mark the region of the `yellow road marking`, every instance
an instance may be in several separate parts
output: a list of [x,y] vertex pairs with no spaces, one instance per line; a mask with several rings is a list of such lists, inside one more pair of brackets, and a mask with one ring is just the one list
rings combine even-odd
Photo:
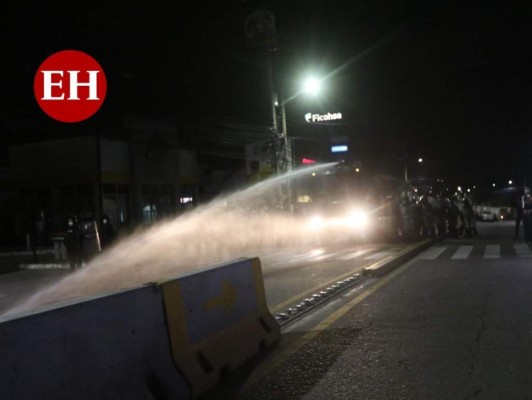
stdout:
[[344,315],[354,307],[400,274],[413,264],[408,262],[381,278],[376,283],[332,314],[321,322],[314,328],[277,355],[270,361],[264,364],[260,374],[259,373],[247,382],[246,387],[251,387],[269,372],[283,363],[305,345],[318,336],[324,330]]
[[318,326],[312,330],[315,331],[320,332],[325,329],[348,312],[350,310],[359,303],[396,277],[399,274],[409,267],[412,264],[407,263],[389,274],[383,277],[377,282],[372,286],[335,312],[328,317],[317,325]]

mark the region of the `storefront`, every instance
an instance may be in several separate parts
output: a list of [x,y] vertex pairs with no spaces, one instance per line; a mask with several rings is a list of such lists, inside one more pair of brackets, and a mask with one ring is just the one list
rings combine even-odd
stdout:
[[44,224],[45,236],[61,231],[68,216],[89,211],[98,222],[103,215],[109,215],[115,228],[133,227],[139,224],[150,224],[178,213],[195,203],[197,190],[197,172],[195,152],[179,149],[176,143],[175,127],[143,120],[135,120],[128,123],[128,140],[103,134],[44,141],[11,146],[9,150],[9,162],[7,168],[0,172],[0,245],[26,244],[27,233]]

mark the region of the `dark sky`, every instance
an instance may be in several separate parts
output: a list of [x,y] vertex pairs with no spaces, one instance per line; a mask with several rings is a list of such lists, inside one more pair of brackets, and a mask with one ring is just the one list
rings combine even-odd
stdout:
[[[93,124],[129,113],[163,116],[200,123],[219,119],[237,121],[240,126],[268,126],[268,100],[263,61],[245,43],[243,18],[255,9],[269,9],[275,13],[278,51],[275,57],[275,76],[285,95],[295,92],[301,77],[310,70],[327,77],[326,90],[319,104],[297,97],[287,105],[288,132],[298,137],[321,135],[320,131],[306,127],[301,118],[303,111],[317,108],[328,111],[340,110],[346,116],[342,125],[325,127],[323,136],[348,133],[368,165],[382,165],[386,171],[400,171],[405,150],[410,162],[423,156],[427,172],[473,184],[532,179],[531,142],[532,117],[531,84],[532,57],[527,10],[520,3],[475,1],[323,1],[319,0],[261,1],[211,0],[187,3],[161,0],[130,1],[127,9],[113,2],[93,1],[83,9],[66,9],[63,5],[41,4],[21,0],[4,3],[1,22],[4,54],[0,87],[3,93],[0,114],[24,123],[41,134],[73,134],[79,127],[62,125],[42,116],[33,97],[33,74],[46,56],[58,50],[74,48],[88,52],[102,64],[109,81],[108,98]],[[6,140],[22,140],[7,131]]]
[[[322,6],[309,13],[308,31],[295,33],[302,47],[315,49],[315,59],[330,64],[331,69],[350,64],[330,79],[340,79],[335,101],[340,102],[357,121],[368,126],[366,140],[386,141],[397,149],[405,142],[410,159],[425,158],[427,168],[438,170],[444,176],[468,175],[478,184],[482,181],[521,179],[531,172],[530,167],[531,94],[530,70],[532,60],[525,8],[491,2],[403,2],[378,1],[373,2],[348,2],[345,7],[332,7],[336,2],[318,2]],[[302,52],[295,51],[295,57],[300,57]]]

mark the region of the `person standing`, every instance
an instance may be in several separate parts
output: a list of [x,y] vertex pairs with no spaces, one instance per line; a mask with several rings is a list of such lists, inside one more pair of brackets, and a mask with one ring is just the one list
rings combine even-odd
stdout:
[[421,200],[421,204],[423,219],[423,223],[422,228],[424,237],[436,237],[436,216],[435,211],[433,205],[431,201],[429,201],[429,196],[423,196]]
[[454,239],[458,238],[459,234],[458,228],[460,220],[460,211],[455,202],[450,198],[447,209],[447,222],[449,237]]
[[101,247],[97,223],[92,216],[92,213],[85,211],[81,213],[79,225],[81,234],[81,247],[83,262],[84,264],[88,264],[93,258],[101,252]]
[[65,230],[65,245],[67,252],[67,257],[71,268],[74,269],[82,266],[81,232],[80,231],[77,219],[78,218],[74,216],[70,216],[67,220]]
[[44,217],[41,215],[39,215],[35,223],[35,243],[36,249],[45,245],[45,227],[46,225]]
[[464,235],[466,238],[470,238],[476,233],[476,229],[475,218],[472,206],[468,198],[466,198],[463,203],[462,211],[464,223]]
[[99,233],[101,249],[102,251],[112,245],[116,237],[116,232],[112,224],[111,219],[109,215],[105,214],[102,218]]
[[445,199],[441,195],[437,195],[436,199],[437,209],[436,207],[437,217],[437,229],[439,237],[445,237],[447,234],[447,209]]
[[413,220],[413,229],[412,240],[416,241],[420,238],[423,225],[423,212],[422,207],[419,201],[414,201],[410,206],[411,211]]
[[520,191],[519,194],[516,199],[515,204],[516,213],[515,220],[515,240],[519,239],[519,236],[520,226],[523,221],[524,215],[524,191]]
[[403,194],[401,198],[400,202],[398,206],[399,210],[400,229],[400,234],[403,240],[407,241],[411,240],[413,236],[415,231],[414,224],[414,218],[412,210],[412,205],[407,195]]
[[530,193],[526,193],[523,197],[523,217],[524,239],[528,242],[532,242],[532,197]]

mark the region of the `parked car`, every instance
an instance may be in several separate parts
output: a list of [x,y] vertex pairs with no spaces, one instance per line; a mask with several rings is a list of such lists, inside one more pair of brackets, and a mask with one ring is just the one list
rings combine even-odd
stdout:
[[478,217],[479,221],[496,221],[497,219],[497,218],[496,214],[491,211],[487,210],[479,212]]

